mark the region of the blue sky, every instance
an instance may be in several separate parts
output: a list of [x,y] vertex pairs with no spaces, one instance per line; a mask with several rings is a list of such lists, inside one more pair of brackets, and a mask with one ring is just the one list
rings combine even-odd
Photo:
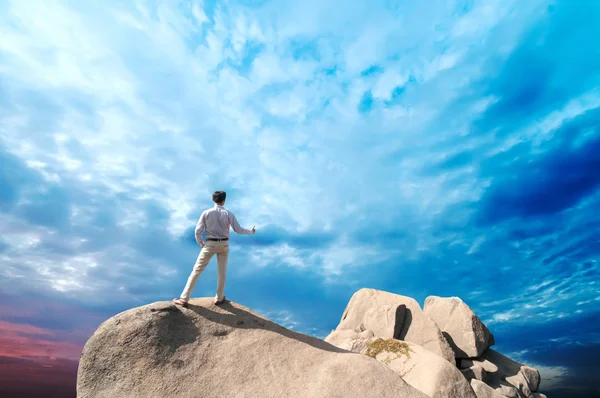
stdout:
[[[4,321],[34,326],[54,333],[57,340],[81,343],[102,319],[128,308],[178,296],[198,253],[192,230],[215,189],[227,190],[228,205],[245,227],[257,226],[256,236],[233,236],[227,287],[228,297],[299,331],[322,337],[335,327],[352,292],[367,286],[414,297],[422,304],[427,295],[461,296],[495,332],[498,349],[543,370],[547,389],[568,381],[571,386],[592,387],[599,369],[595,359],[600,353],[599,289],[600,218],[600,90],[599,3],[592,1],[404,1],[356,2],[310,1],[150,2],[3,1],[0,5],[0,287],[5,300]],[[213,296],[216,282],[214,263],[201,278],[194,296]],[[24,299],[43,304],[27,315],[16,310]],[[43,314],[46,303],[61,317]]]

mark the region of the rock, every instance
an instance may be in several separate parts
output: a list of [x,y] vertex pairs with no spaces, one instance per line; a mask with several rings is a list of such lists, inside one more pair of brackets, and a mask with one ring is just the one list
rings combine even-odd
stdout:
[[[354,293],[345,309],[340,322],[336,330],[349,329],[354,330],[364,324],[366,313],[372,314],[368,318],[372,321],[375,317],[369,310],[386,306],[398,307],[395,328],[395,337],[421,346],[440,356],[455,365],[454,352],[442,334],[435,322],[425,315],[416,301],[412,298],[378,290],[363,288]],[[399,318],[404,311],[402,319]],[[398,326],[401,322],[402,326]]]
[[519,394],[516,388],[510,385],[502,384],[494,390],[500,395],[504,397],[513,398],[518,398]]
[[359,333],[357,331],[351,330],[345,329],[347,330],[335,330],[330,333],[325,339],[325,341],[336,346],[338,346],[342,342],[348,339],[352,339],[358,337]]
[[369,344],[367,355],[371,355],[383,362],[388,364],[390,368],[400,375],[407,383],[433,398],[477,398],[468,382],[460,371],[452,364],[428,350],[413,343],[395,339],[385,340],[379,339]]
[[469,368],[463,369],[461,371],[466,379],[469,381],[474,378],[481,381],[485,381],[486,377],[486,372],[484,368],[480,366],[474,366]]
[[522,396],[529,397],[538,390],[540,382],[540,377],[539,372],[535,369],[521,364],[491,349],[489,349],[482,355],[482,359],[486,360],[497,366],[498,371],[491,374],[487,372],[497,383],[504,380],[517,389]]
[[101,397],[106,398],[161,397],[340,397],[400,397],[423,398],[427,396],[409,385],[386,365],[372,358],[340,349],[322,340],[288,330],[236,303],[230,302],[215,307],[212,298],[192,299],[187,309],[167,302],[156,303],[132,309],[114,316],[103,323],[86,343],[80,360],[77,381],[77,398]]
[[475,379],[471,379],[470,384],[474,392],[478,398],[505,398],[500,394],[496,390],[489,386],[485,383],[479,380]]
[[423,312],[434,321],[441,330],[450,345],[454,351],[456,358],[471,358],[480,356],[483,352],[495,343],[493,335],[466,303],[457,297],[443,298],[435,296],[430,296],[425,300]]
[[368,330],[358,333],[353,330],[341,330],[337,331],[332,331],[325,339],[326,342],[342,349],[356,353],[364,353],[367,347],[367,343],[375,339],[373,332]]
[[533,393],[532,397],[535,398],[547,398],[546,395],[539,393]]
[[525,397],[529,398],[534,394],[527,385],[525,380],[519,375],[515,376],[510,378],[506,378],[506,380],[510,385],[509,387],[515,389],[515,397]]
[[[506,396],[531,397],[534,391],[537,391],[540,383],[540,377],[539,372],[535,369],[518,363],[492,349],[488,349],[481,357],[470,359],[462,359],[459,363],[461,369],[468,369],[471,367],[480,366],[484,369],[486,374],[483,381],[487,382],[490,386]],[[519,395],[514,395],[513,388],[517,391]]]
[[477,397],[478,398],[515,398],[519,397],[517,389],[512,386],[505,384],[500,384],[495,388],[494,388],[483,382],[479,380],[475,379],[471,379],[470,384]]
[[498,367],[489,361],[481,358],[474,358],[470,359],[464,359],[460,360],[459,365],[460,369],[465,369],[470,368],[475,366],[479,366],[483,368],[487,373],[494,373],[498,371]]
[[538,391],[541,380],[541,378],[538,370],[534,368],[528,366],[522,365],[520,369],[520,373],[522,374],[526,381],[527,385],[532,392]]

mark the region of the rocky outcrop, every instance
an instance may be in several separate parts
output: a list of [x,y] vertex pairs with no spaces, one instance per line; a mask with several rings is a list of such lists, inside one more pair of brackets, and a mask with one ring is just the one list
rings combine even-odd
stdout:
[[[423,313],[418,303],[412,298],[378,290],[364,288],[356,292],[351,298],[343,314],[340,322],[335,330],[366,330],[368,324],[376,337],[387,338],[392,337],[401,340],[410,342],[422,346],[455,365],[455,358],[454,353],[436,323]],[[376,319],[384,320],[381,324],[377,326]]]
[[[539,372],[535,369],[521,364],[491,349],[487,349],[481,357],[467,360],[464,359],[460,361],[459,365],[467,375],[472,367],[482,367],[485,371],[485,375],[481,380],[485,382],[487,386],[500,396],[526,398],[538,396],[537,391],[540,384],[540,377]],[[478,383],[474,383],[480,386],[479,389],[483,392],[483,387]],[[473,380],[471,382],[473,386]]]
[[530,397],[538,390],[540,383],[540,377],[539,372],[535,369],[521,364],[501,354],[494,350],[490,349],[482,354],[482,359],[494,364],[498,368],[497,372],[488,373],[489,384],[493,386],[505,382],[516,388],[520,396],[525,397]]
[[[535,369],[521,364],[491,349],[487,349],[480,357],[460,360],[458,364],[466,378],[470,380],[472,386],[477,394],[478,398],[490,396],[490,391],[495,391],[493,396],[526,398],[535,397],[540,384],[540,377],[539,372]],[[478,368],[482,369],[481,378],[473,375],[478,372],[473,370]],[[487,387],[482,386],[483,382]]]
[[[425,301],[423,312],[413,298],[371,289],[361,289],[354,294],[346,307],[339,325],[326,339],[337,347],[364,354],[372,343],[378,339],[391,342],[402,342],[411,347],[414,357],[402,356],[392,360],[385,356],[376,358],[388,364],[411,385],[430,396],[470,396],[469,392],[478,397],[505,397],[526,398],[535,397],[540,383],[539,373],[535,369],[520,364],[489,348],[495,343],[494,335],[465,302],[457,297],[444,298],[430,295]],[[447,360],[440,363],[436,358],[428,356],[427,351]],[[442,366],[443,362],[457,366]]]
[[[490,348],[494,336],[466,304],[457,298],[428,298],[423,312],[415,300],[397,294],[362,288],[352,296],[336,329],[323,340],[291,331],[232,301],[215,307],[212,299],[194,299],[184,308],[168,303],[155,303],[120,313],[103,323],[85,345],[79,365],[77,385],[77,397],[195,397],[375,397],[438,398],[546,398],[539,392],[540,376],[537,370],[517,362]],[[441,330],[452,343],[453,350]]]
[[319,339],[288,330],[238,304],[229,302],[218,307],[213,304],[213,299],[193,299],[186,309],[170,303],[156,303],[133,309],[114,316],[102,324],[85,345],[78,369],[77,396],[81,398],[226,397],[374,397],[389,397],[426,398],[425,394],[410,386],[388,366],[370,357],[343,350]]
[[438,326],[454,351],[456,358],[467,358],[478,357],[487,349],[495,343],[493,334],[488,329],[480,320],[467,304],[457,297],[443,298],[435,296],[430,296],[425,300],[424,307],[424,313],[434,321]]

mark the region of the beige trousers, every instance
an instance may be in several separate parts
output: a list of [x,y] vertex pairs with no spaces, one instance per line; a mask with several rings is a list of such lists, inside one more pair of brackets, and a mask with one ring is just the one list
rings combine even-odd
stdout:
[[184,289],[180,297],[184,301],[189,301],[191,295],[200,276],[215,253],[217,256],[218,268],[217,291],[215,299],[222,300],[224,296],[224,290],[226,279],[226,272],[229,250],[229,241],[207,241],[200,253],[198,257]]

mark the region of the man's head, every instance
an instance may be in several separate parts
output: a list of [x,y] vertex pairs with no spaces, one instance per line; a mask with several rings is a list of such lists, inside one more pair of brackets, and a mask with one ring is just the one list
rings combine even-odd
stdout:
[[226,197],[226,193],[223,191],[215,191],[212,196],[213,202],[214,202],[219,205],[223,205],[225,201]]

